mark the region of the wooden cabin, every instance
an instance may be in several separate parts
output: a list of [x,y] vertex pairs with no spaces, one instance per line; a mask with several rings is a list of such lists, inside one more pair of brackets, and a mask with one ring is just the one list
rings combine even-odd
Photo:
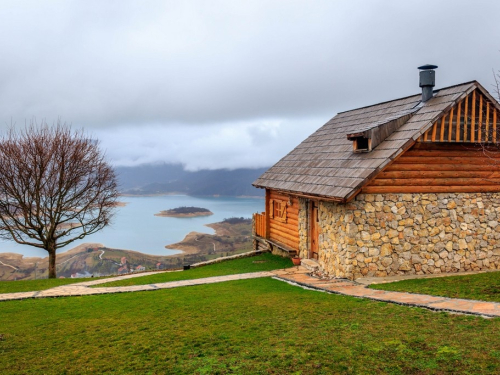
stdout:
[[266,212],[254,215],[254,245],[256,249],[268,249],[284,255],[298,255],[317,264],[321,273],[334,277],[351,278],[411,274],[425,274],[500,269],[500,143],[499,104],[476,80],[433,91],[434,66],[423,66],[420,71],[423,93],[338,114],[306,139],[252,184],[266,190]]

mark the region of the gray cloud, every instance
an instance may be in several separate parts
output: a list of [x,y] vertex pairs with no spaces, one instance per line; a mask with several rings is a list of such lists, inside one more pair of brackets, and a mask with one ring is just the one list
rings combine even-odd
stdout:
[[265,166],[275,161],[337,112],[419,92],[416,66],[426,63],[438,64],[437,85],[441,87],[475,79],[489,89],[492,82],[491,68],[499,68],[500,2],[486,1],[300,1],[5,1],[0,2],[0,124],[21,123],[33,117],[50,121],[59,118],[90,130],[100,137],[116,165],[158,161],[181,162],[191,169],[203,168]]

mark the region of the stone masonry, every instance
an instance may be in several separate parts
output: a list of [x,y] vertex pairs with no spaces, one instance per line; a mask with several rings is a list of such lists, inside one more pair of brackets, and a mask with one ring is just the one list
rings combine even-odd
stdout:
[[[320,202],[319,211],[319,263],[324,272],[330,276],[354,279],[364,276],[385,276],[411,274],[431,274],[500,269],[500,193],[470,193],[450,194],[359,194],[354,201],[347,204]],[[299,251],[301,257],[308,258],[309,239],[308,234],[307,200],[301,198],[299,214]]]

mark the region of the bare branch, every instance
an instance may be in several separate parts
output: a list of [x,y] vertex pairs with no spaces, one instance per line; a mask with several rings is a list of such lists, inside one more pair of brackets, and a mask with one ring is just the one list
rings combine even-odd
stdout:
[[57,249],[102,229],[109,224],[114,212],[118,195],[116,177],[112,168],[106,161],[96,142],[86,137],[83,131],[76,131],[59,122],[51,127],[44,122],[38,127],[34,122],[19,131],[12,128],[0,139],[0,237],[10,239],[19,243],[43,248],[49,252],[49,277],[55,277],[55,254]]

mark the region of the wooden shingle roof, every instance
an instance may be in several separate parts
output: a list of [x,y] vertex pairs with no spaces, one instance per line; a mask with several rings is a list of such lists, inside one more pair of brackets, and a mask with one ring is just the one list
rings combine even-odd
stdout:
[[[312,134],[255,181],[253,185],[260,188],[268,188],[301,195],[321,197],[344,202],[353,196],[389,163],[414,144],[417,139],[439,118],[445,114],[460,100],[477,88],[491,98],[489,94],[478,82],[474,81],[436,90],[433,98],[424,103],[421,102],[421,94],[340,113]],[[404,119],[404,123],[370,152],[364,153],[354,153],[352,142],[347,139],[347,135],[368,130],[395,119]]]

